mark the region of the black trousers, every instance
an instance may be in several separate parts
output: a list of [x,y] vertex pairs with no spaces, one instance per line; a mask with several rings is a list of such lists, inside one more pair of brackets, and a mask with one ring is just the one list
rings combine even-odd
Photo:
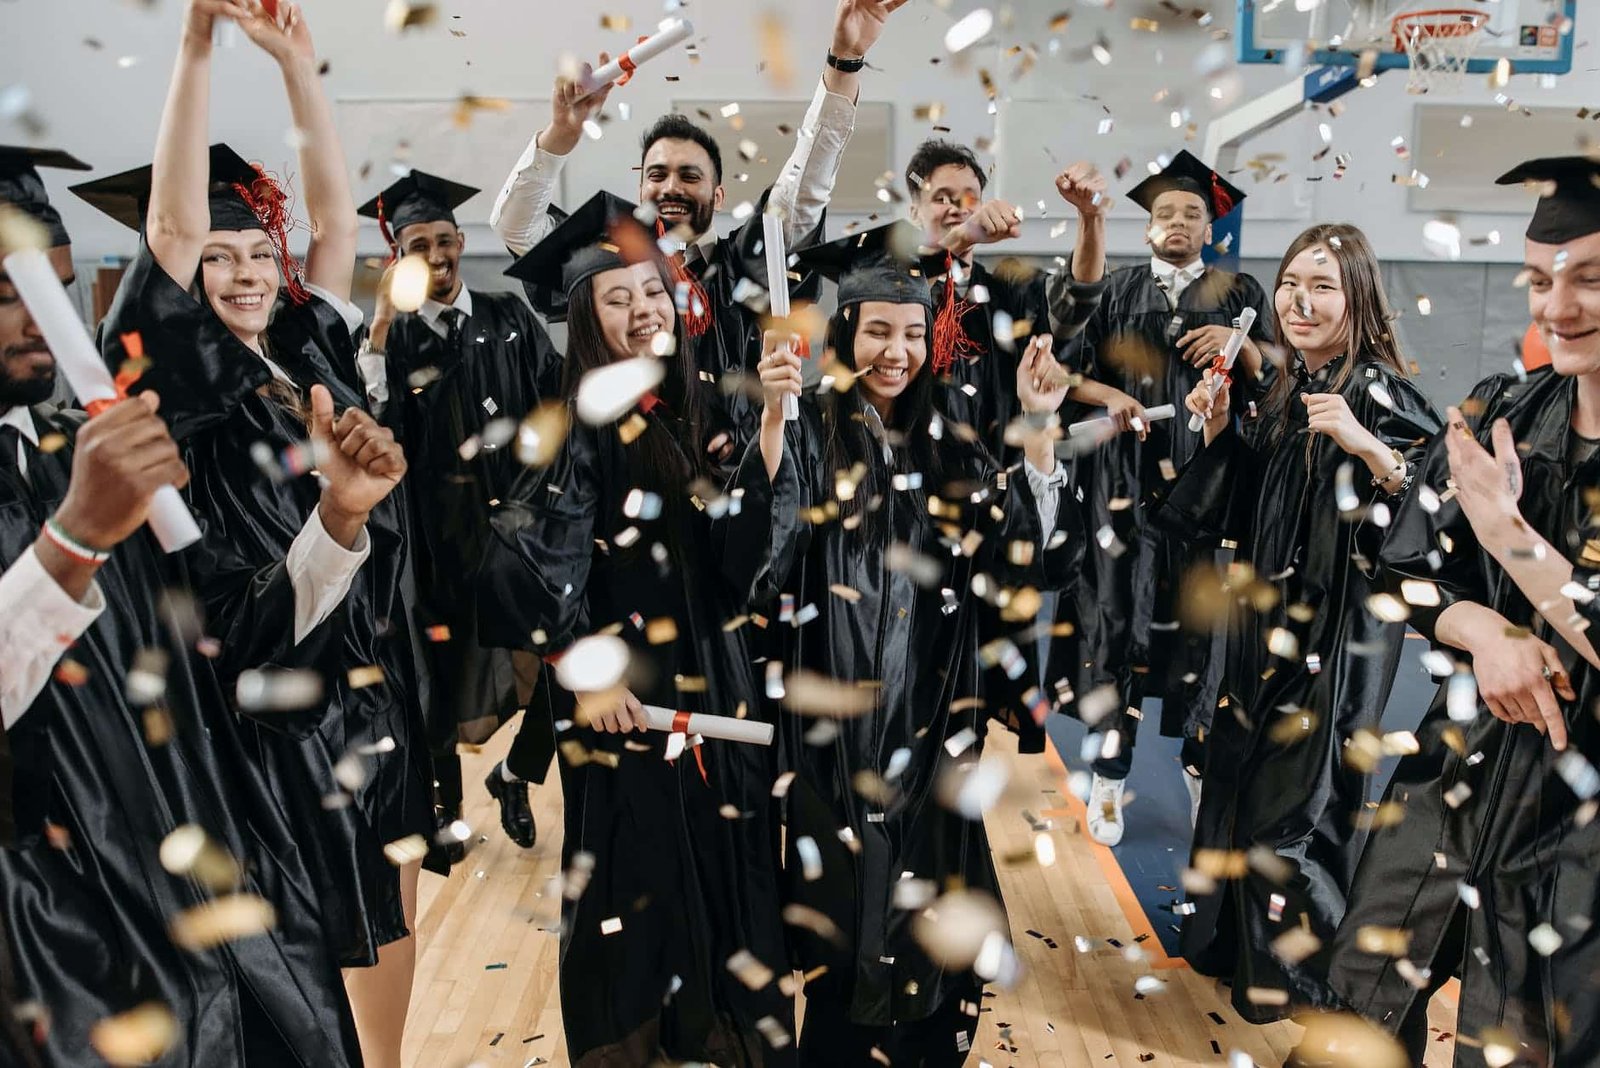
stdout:
[[[1140,719],[1129,715],[1125,709],[1112,719],[1110,726],[1120,731],[1121,746],[1116,756],[1109,758],[1098,758],[1091,763],[1094,773],[1108,779],[1123,780],[1130,773]],[[1205,756],[1204,741],[1186,736],[1182,741],[1181,762],[1184,767],[1203,772]]]
[[982,1001],[982,986],[975,985],[947,999],[932,1016],[917,1021],[885,1026],[862,1025],[848,1019],[848,1003],[820,992],[814,997],[808,989],[798,1049],[800,1068],[873,1068],[881,1062],[873,1057],[874,1048],[886,1055],[892,1068],[959,1068],[964,1065],[974,1044],[978,1018],[963,1011],[963,1002],[975,1009]]
[[[554,729],[554,716],[550,699],[550,687],[556,684],[546,673],[534,683],[530,682],[531,694],[523,701],[525,709],[520,727],[513,739],[505,761],[507,769],[520,780],[537,784],[545,783],[556,749]],[[519,666],[518,676],[519,688],[522,682],[523,673]]]

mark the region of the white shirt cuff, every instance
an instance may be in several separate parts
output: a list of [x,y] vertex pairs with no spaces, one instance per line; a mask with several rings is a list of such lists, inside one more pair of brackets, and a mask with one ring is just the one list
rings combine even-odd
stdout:
[[350,334],[354,335],[364,323],[364,312],[356,305],[315,284],[307,283],[305,287],[307,291],[327,303],[334,308],[344,322]]
[[7,730],[23,715],[47,684],[60,657],[104,611],[107,604],[97,583],[91,583],[83,602],[74,601],[47,571],[31,546],[0,577],[0,719]]
[[785,235],[791,245],[816,227],[831,198],[844,150],[853,132],[857,105],[846,96],[828,91],[821,78],[798,132],[795,147],[774,184],[767,206],[786,220]]
[[1047,544],[1055,527],[1059,509],[1060,495],[1067,483],[1066,467],[1058,459],[1051,473],[1047,475],[1041,472],[1024,457],[1023,467],[1037,506],[1041,527],[1041,533]]
[[357,369],[362,381],[367,399],[371,408],[378,409],[388,402],[387,357],[385,353],[368,350],[357,356]]
[[356,547],[349,551],[333,540],[322,523],[319,509],[315,508],[290,547],[285,561],[294,591],[295,609],[295,641],[297,645],[332,613],[347,595],[356,574],[371,554],[370,540],[364,528],[358,535]]

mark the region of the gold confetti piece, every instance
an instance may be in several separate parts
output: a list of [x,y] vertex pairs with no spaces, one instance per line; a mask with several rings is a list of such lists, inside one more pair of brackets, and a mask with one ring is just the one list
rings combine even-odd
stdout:
[[353,690],[381,684],[385,681],[385,671],[380,665],[366,665],[350,669],[347,675],[348,684]]
[[201,952],[228,942],[265,933],[276,924],[275,912],[271,904],[254,894],[240,893],[217,898],[212,901],[184,910],[172,918],[170,932],[173,942],[181,948],[191,952]]
[[494,112],[505,112],[511,108],[512,103],[509,99],[497,97],[484,97],[471,94],[464,94],[458,99],[453,115],[453,123],[458,128],[464,129],[470,126],[477,113],[485,111]]
[[1404,957],[1408,952],[1411,934],[1407,929],[1370,925],[1365,925],[1358,928],[1356,935],[1356,944],[1359,951],[1374,955],[1381,955],[1396,958]]
[[1072,17],[1070,12],[1060,12],[1051,17],[1048,23],[1049,30],[1053,33],[1060,33],[1066,30]]
[[431,625],[424,630],[428,641],[438,643],[447,642],[451,640],[451,631],[448,625]]
[[1251,986],[1246,989],[1246,998],[1252,1005],[1271,1006],[1283,1006],[1289,1003],[1289,994],[1287,990],[1276,988]]
[[943,118],[946,112],[946,106],[941,102],[929,102],[931,103],[917,105],[914,109],[914,116],[918,121],[937,122]]
[[829,590],[835,595],[851,603],[858,603],[862,598],[862,594],[857,590],[846,585],[836,583],[830,585]]
[[1398,598],[1386,593],[1372,594],[1366,599],[1365,606],[1374,617],[1386,623],[1403,623],[1410,615],[1408,606]]
[[1235,850],[1205,849],[1197,848],[1194,852],[1192,866],[1194,870],[1208,878],[1216,880],[1242,878],[1247,872],[1249,867],[1247,856],[1243,851]]
[[1130,27],[1132,30],[1153,33],[1158,32],[1160,28],[1159,22],[1152,19],[1135,17],[1130,20]]
[[775,11],[767,10],[758,19],[762,60],[761,67],[779,91],[788,91],[794,81],[795,73],[788,45],[788,30],[783,20]]
[[746,987],[753,991],[759,991],[770,985],[776,973],[748,950],[742,949],[734,953],[726,963],[727,970],[740,980]]
[[425,27],[435,21],[438,14],[437,5],[430,3],[414,3],[407,0],[391,0],[384,12],[385,27],[389,32],[398,34],[413,28]]
[[1301,927],[1293,927],[1270,942],[1271,953],[1280,960],[1291,965],[1298,964],[1315,954],[1321,947],[1322,941],[1310,931]]
[[944,894],[916,915],[913,926],[914,936],[923,949],[936,963],[953,970],[965,970],[972,967],[993,942],[1004,944],[1008,930],[1004,913],[993,897],[981,891],[957,889]]
[[420,834],[413,834],[388,843],[384,847],[384,853],[387,860],[397,868],[422,860],[428,849],[427,840]]
[[1307,1013],[1296,1018],[1306,1029],[1296,1049],[1297,1055],[1305,1057],[1308,1062],[1335,1068],[1408,1068],[1409,1059],[1400,1043],[1385,1031],[1354,1014],[1342,1013]]
[[6,203],[0,203],[0,255],[22,250],[48,251],[52,242],[48,229],[28,214]]
[[602,29],[619,32],[625,32],[631,28],[631,18],[624,14],[601,14],[600,19],[600,25]]
[[223,893],[235,890],[242,880],[242,869],[239,864],[225,848],[209,838],[203,828],[194,824],[186,824],[176,828],[164,838],[159,849],[159,859],[164,869],[175,876],[191,877],[213,892]]
[[170,1009],[159,1002],[148,1002],[123,1013],[98,1021],[90,1030],[89,1041],[99,1055],[115,1067],[147,1065],[161,1059],[173,1047],[179,1036],[178,1021]]
[[55,680],[65,685],[74,687],[81,686],[89,680],[89,672],[86,666],[77,661],[64,658],[57,667],[54,673]]
[[801,715],[824,716],[835,718],[855,718],[869,713],[877,702],[877,684],[847,683],[838,681],[808,670],[802,669],[787,676],[784,681],[783,703],[789,710]]
[[50,847],[62,851],[70,849],[72,844],[72,837],[69,831],[62,825],[46,821],[44,825],[45,838]]
[[170,714],[164,709],[157,706],[144,710],[142,721],[146,743],[152,747],[164,746],[170,742],[173,732],[173,724]]
[[645,630],[646,639],[649,644],[656,645],[668,644],[675,641],[678,636],[678,627],[673,617],[657,617],[647,622]]

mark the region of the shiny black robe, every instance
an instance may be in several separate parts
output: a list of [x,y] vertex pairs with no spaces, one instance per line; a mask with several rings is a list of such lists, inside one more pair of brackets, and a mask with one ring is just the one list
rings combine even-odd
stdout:
[[1178,607],[1184,575],[1197,564],[1210,564],[1212,547],[1174,540],[1149,521],[1151,501],[1198,449],[1202,436],[1188,429],[1182,401],[1204,373],[1181,359],[1174,341],[1196,327],[1213,324],[1230,325],[1246,305],[1260,313],[1251,337],[1269,341],[1270,304],[1254,277],[1209,268],[1181,294],[1175,310],[1170,307],[1147,262],[1113,271],[1097,310],[1063,354],[1064,362],[1087,377],[1121,389],[1148,407],[1171,403],[1179,409],[1175,418],[1153,424],[1146,442],[1131,433],[1119,434],[1093,453],[1084,475],[1091,537],[1109,529],[1126,550],[1119,554],[1098,548],[1091,555],[1091,576],[1081,587],[1088,669],[1085,686],[1115,685],[1125,708],[1139,708],[1147,695],[1162,698],[1162,732],[1172,736],[1196,737],[1209,727],[1221,684],[1221,636],[1178,629]]
[[[1384,799],[1403,806],[1404,821],[1375,831],[1362,858],[1335,951],[1332,981],[1351,1007],[1386,1026],[1397,1027],[1417,995],[1390,958],[1361,952],[1356,943],[1363,926],[1402,928],[1410,940],[1406,956],[1420,968],[1462,969],[1456,1064],[1483,1065],[1483,1051],[1463,1041],[1500,1026],[1529,1046],[1530,1062],[1574,1067],[1600,1064],[1600,929],[1591,926],[1600,903],[1600,824],[1593,822],[1593,765],[1600,764],[1600,727],[1592,711],[1600,694],[1600,674],[1543,622],[1518,588],[1479,545],[1458,505],[1447,500],[1433,513],[1415,491],[1400,508],[1379,559],[1387,583],[1417,578],[1438,584],[1439,606],[1413,609],[1409,623],[1432,641],[1440,612],[1461,600],[1487,605],[1557,648],[1579,700],[1561,703],[1568,724],[1569,749],[1563,758],[1532,725],[1502,723],[1481,706],[1470,723],[1450,720],[1442,685],[1417,732],[1421,752],[1401,759]],[[1574,579],[1586,583],[1600,563],[1593,495],[1600,480],[1600,457],[1575,468],[1568,458],[1576,381],[1542,368],[1521,381],[1502,374],[1480,381],[1462,410],[1482,413],[1473,420],[1477,439],[1488,449],[1494,420],[1508,419],[1522,458],[1521,516],[1577,567]],[[1443,492],[1449,473],[1443,436],[1432,441],[1418,482]],[[1466,951],[1462,960],[1434,959],[1452,922],[1464,922]],[[1528,935],[1542,924],[1552,925],[1562,944],[1547,958],[1531,948]],[[1481,906],[1469,910],[1462,901],[1460,886],[1476,887]],[[1583,614],[1597,618],[1592,602]]]
[[[218,659],[208,662],[178,635],[161,603],[167,590],[181,596],[183,560],[164,554],[144,531],[120,544],[96,577],[107,608],[64,656],[88,672],[81,684],[52,678],[5,738],[15,760],[13,792],[3,800],[19,835],[0,861],[0,902],[19,996],[41,1000],[51,1016],[43,1062],[63,1066],[102,1063],[88,1041],[95,1021],[152,999],[167,1004],[178,1018],[180,1040],[159,1064],[360,1064],[352,1022],[311,873],[298,847],[299,829],[254,767],[247,750],[256,730],[303,731],[311,725],[304,717],[276,718],[266,728],[235,717],[225,695],[240,669],[261,666],[325,668],[343,622],[337,612],[296,647],[291,644],[294,592],[280,558],[249,576],[250,597],[232,629],[209,630],[223,642]],[[195,881],[168,875],[158,859],[162,839],[181,824],[196,824],[247,868],[242,890],[264,897],[278,912],[274,929],[197,955],[178,949],[167,934],[172,917],[210,897]],[[31,449],[27,480],[0,458],[0,566],[8,566],[24,552],[65,496],[71,473],[73,439],[82,415],[33,409],[40,435],[60,434],[69,442],[51,453]],[[164,698],[157,707],[137,704],[127,694],[128,672],[144,649],[167,655]],[[198,544],[182,556],[205,555],[208,547]],[[164,722],[168,740],[155,741]]]
[[[1189,895],[1195,910],[1182,921],[1181,951],[1198,972],[1232,980],[1233,1004],[1245,1019],[1264,1023],[1304,1007],[1327,1008],[1337,1002],[1326,984],[1326,962],[1318,957],[1288,965],[1272,952],[1273,939],[1302,924],[1321,942],[1328,943],[1345,911],[1346,898],[1365,836],[1358,827],[1367,798],[1367,775],[1344,762],[1343,744],[1358,729],[1377,730],[1398,667],[1404,624],[1380,621],[1367,607],[1381,523],[1367,510],[1398,504],[1372,485],[1370,470],[1325,436],[1309,434],[1303,394],[1333,392],[1347,361],[1343,356],[1309,375],[1297,356],[1285,419],[1275,411],[1226,430],[1188,462],[1155,519],[1177,537],[1238,541],[1237,561],[1248,564],[1275,596],[1270,608],[1238,610],[1227,643],[1224,696],[1209,737],[1194,851],[1268,851],[1285,863],[1284,873],[1256,863],[1242,878],[1218,880],[1214,892]],[[1384,364],[1358,363],[1338,390],[1361,425],[1414,464],[1440,420],[1417,386]],[[1339,513],[1337,471],[1348,464],[1358,510]],[[1285,990],[1292,1002],[1284,1008],[1251,1002],[1249,988]],[[1271,652],[1269,641],[1292,633],[1296,648]],[[1290,609],[1312,611],[1309,621],[1294,619]]]
[[[384,855],[384,845],[412,834],[432,835],[431,779],[407,608],[400,595],[406,560],[401,501],[393,494],[374,510],[366,526],[372,551],[346,595],[346,626],[324,713],[315,730],[302,740],[256,731],[253,755],[298,828],[297,840],[316,876],[335,950],[346,967],[375,964],[377,947],[406,935],[397,871]],[[103,325],[102,352],[114,368],[124,361],[123,334],[137,330],[151,362],[133,389],[155,389],[192,477],[184,495],[200,520],[207,556],[190,568],[190,579],[213,626],[225,636],[248,617],[252,593],[249,578],[261,566],[282,559],[321,497],[314,476],[285,472],[289,450],[306,443],[305,417],[259,391],[272,379],[265,362],[235,339],[211,310],[166,275],[142,243]],[[316,297],[297,307],[284,296],[276,307],[266,336],[268,355],[306,392],[313,383],[328,386],[338,410],[363,404],[352,337],[336,310]],[[334,777],[335,764],[349,753],[361,764],[363,780],[348,794]],[[382,668],[382,682],[353,686],[349,672],[364,667]]]
[[[511,293],[471,292],[472,308],[454,350],[418,313],[397,316],[386,341],[388,402],[381,416],[404,447],[410,467],[406,481],[410,543],[417,585],[416,622],[422,634],[435,627],[448,627],[448,638],[437,633],[423,643],[432,682],[427,720],[435,754],[450,752],[458,739],[481,743],[518,709],[518,692],[509,650],[487,648],[478,641],[472,581],[489,535],[491,503],[506,498],[521,468],[515,454],[514,426],[542,401],[560,396],[561,356],[527,305]],[[485,430],[502,444],[483,444]]]
[[[973,577],[988,573],[1007,585],[1065,585],[1082,550],[1083,538],[1070,536],[1034,556],[1027,572],[1005,564],[1012,542],[1042,543],[1036,504],[1021,469],[999,474],[984,456],[946,431],[941,450],[944,476],[926,475],[928,493],[958,486],[984,497],[981,506],[944,492],[954,511],[944,531],[931,520],[923,492],[889,491],[872,534],[845,531],[837,520],[811,524],[807,512],[835,502],[835,478],[823,451],[823,424],[814,398],[801,402],[801,419],[785,424],[785,454],[776,478],[769,480],[758,442],[750,443],[733,482],[741,507],[717,525],[724,570],[757,610],[776,620],[787,596],[798,614],[815,608],[818,617],[797,627],[779,622],[780,653],[787,672],[804,669],[838,683],[872,685],[880,696],[868,714],[836,719],[784,711],[778,715],[780,761],[794,776],[785,798],[787,900],[828,918],[838,938],[793,928],[795,967],[828,969],[807,984],[807,995],[840,1003],[853,1023],[880,1026],[925,1020],[982,982],[969,970],[947,971],[931,959],[913,935],[915,909],[894,904],[904,872],[931,883],[935,895],[956,884],[1001,898],[983,822],[942,806],[937,793],[942,778],[962,774],[976,764],[991,720],[1015,724],[1021,752],[1043,752],[1042,717],[1023,708],[1037,675],[1032,645],[970,592]],[[1015,678],[980,670],[980,644],[1013,638],[1019,662]],[[913,549],[940,573],[926,588],[890,561],[892,544]],[[975,554],[952,556],[947,535],[956,528],[984,535]],[[890,466],[875,448],[870,457],[878,486],[906,466],[903,454]],[[797,843],[805,837],[816,843],[822,875],[809,879]],[[862,777],[890,783],[891,799],[861,787]],[[807,739],[809,731],[826,725],[838,731],[823,740]],[[856,591],[858,600],[835,593],[836,586]],[[1063,505],[1057,522],[1079,514]]]
[[[787,970],[777,882],[778,832],[771,793],[777,769],[771,748],[712,740],[668,763],[666,733],[605,734],[576,723],[574,695],[552,682],[564,803],[563,864],[571,880],[582,857],[593,860],[587,885],[571,882],[563,906],[560,993],[567,1048],[573,1065],[650,1064],[657,1056],[730,1065],[792,1064],[795,1047],[773,1048],[756,1025],[769,1016],[786,1036],[794,1033],[794,1005],[774,981],[752,992],[725,965],[741,949],[781,975]],[[629,492],[648,483],[634,450],[622,445],[618,424],[588,427],[574,420],[567,442],[550,469],[525,471],[493,519],[493,531],[478,578],[482,640],[558,658],[577,638],[599,632],[618,634],[631,650],[630,689],[642,702],[679,710],[760,717],[750,622],[727,629],[741,612],[718,576],[705,513],[689,500],[687,481],[663,496],[662,515],[653,521],[629,519],[622,511]],[[671,440],[685,471],[696,444],[663,405],[644,416]],[[602,922],[619,918],[621,931],[603,934]],[[656,644],[645,630],[655,620]]]

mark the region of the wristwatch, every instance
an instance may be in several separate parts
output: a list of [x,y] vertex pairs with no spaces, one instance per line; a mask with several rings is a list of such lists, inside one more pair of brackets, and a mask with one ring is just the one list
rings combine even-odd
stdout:
[[826,61],[829,66],[843,73],[856,73],[862,70],[866,63],[865,56],[853,58],[842,58],[835,55],[830,50]]

